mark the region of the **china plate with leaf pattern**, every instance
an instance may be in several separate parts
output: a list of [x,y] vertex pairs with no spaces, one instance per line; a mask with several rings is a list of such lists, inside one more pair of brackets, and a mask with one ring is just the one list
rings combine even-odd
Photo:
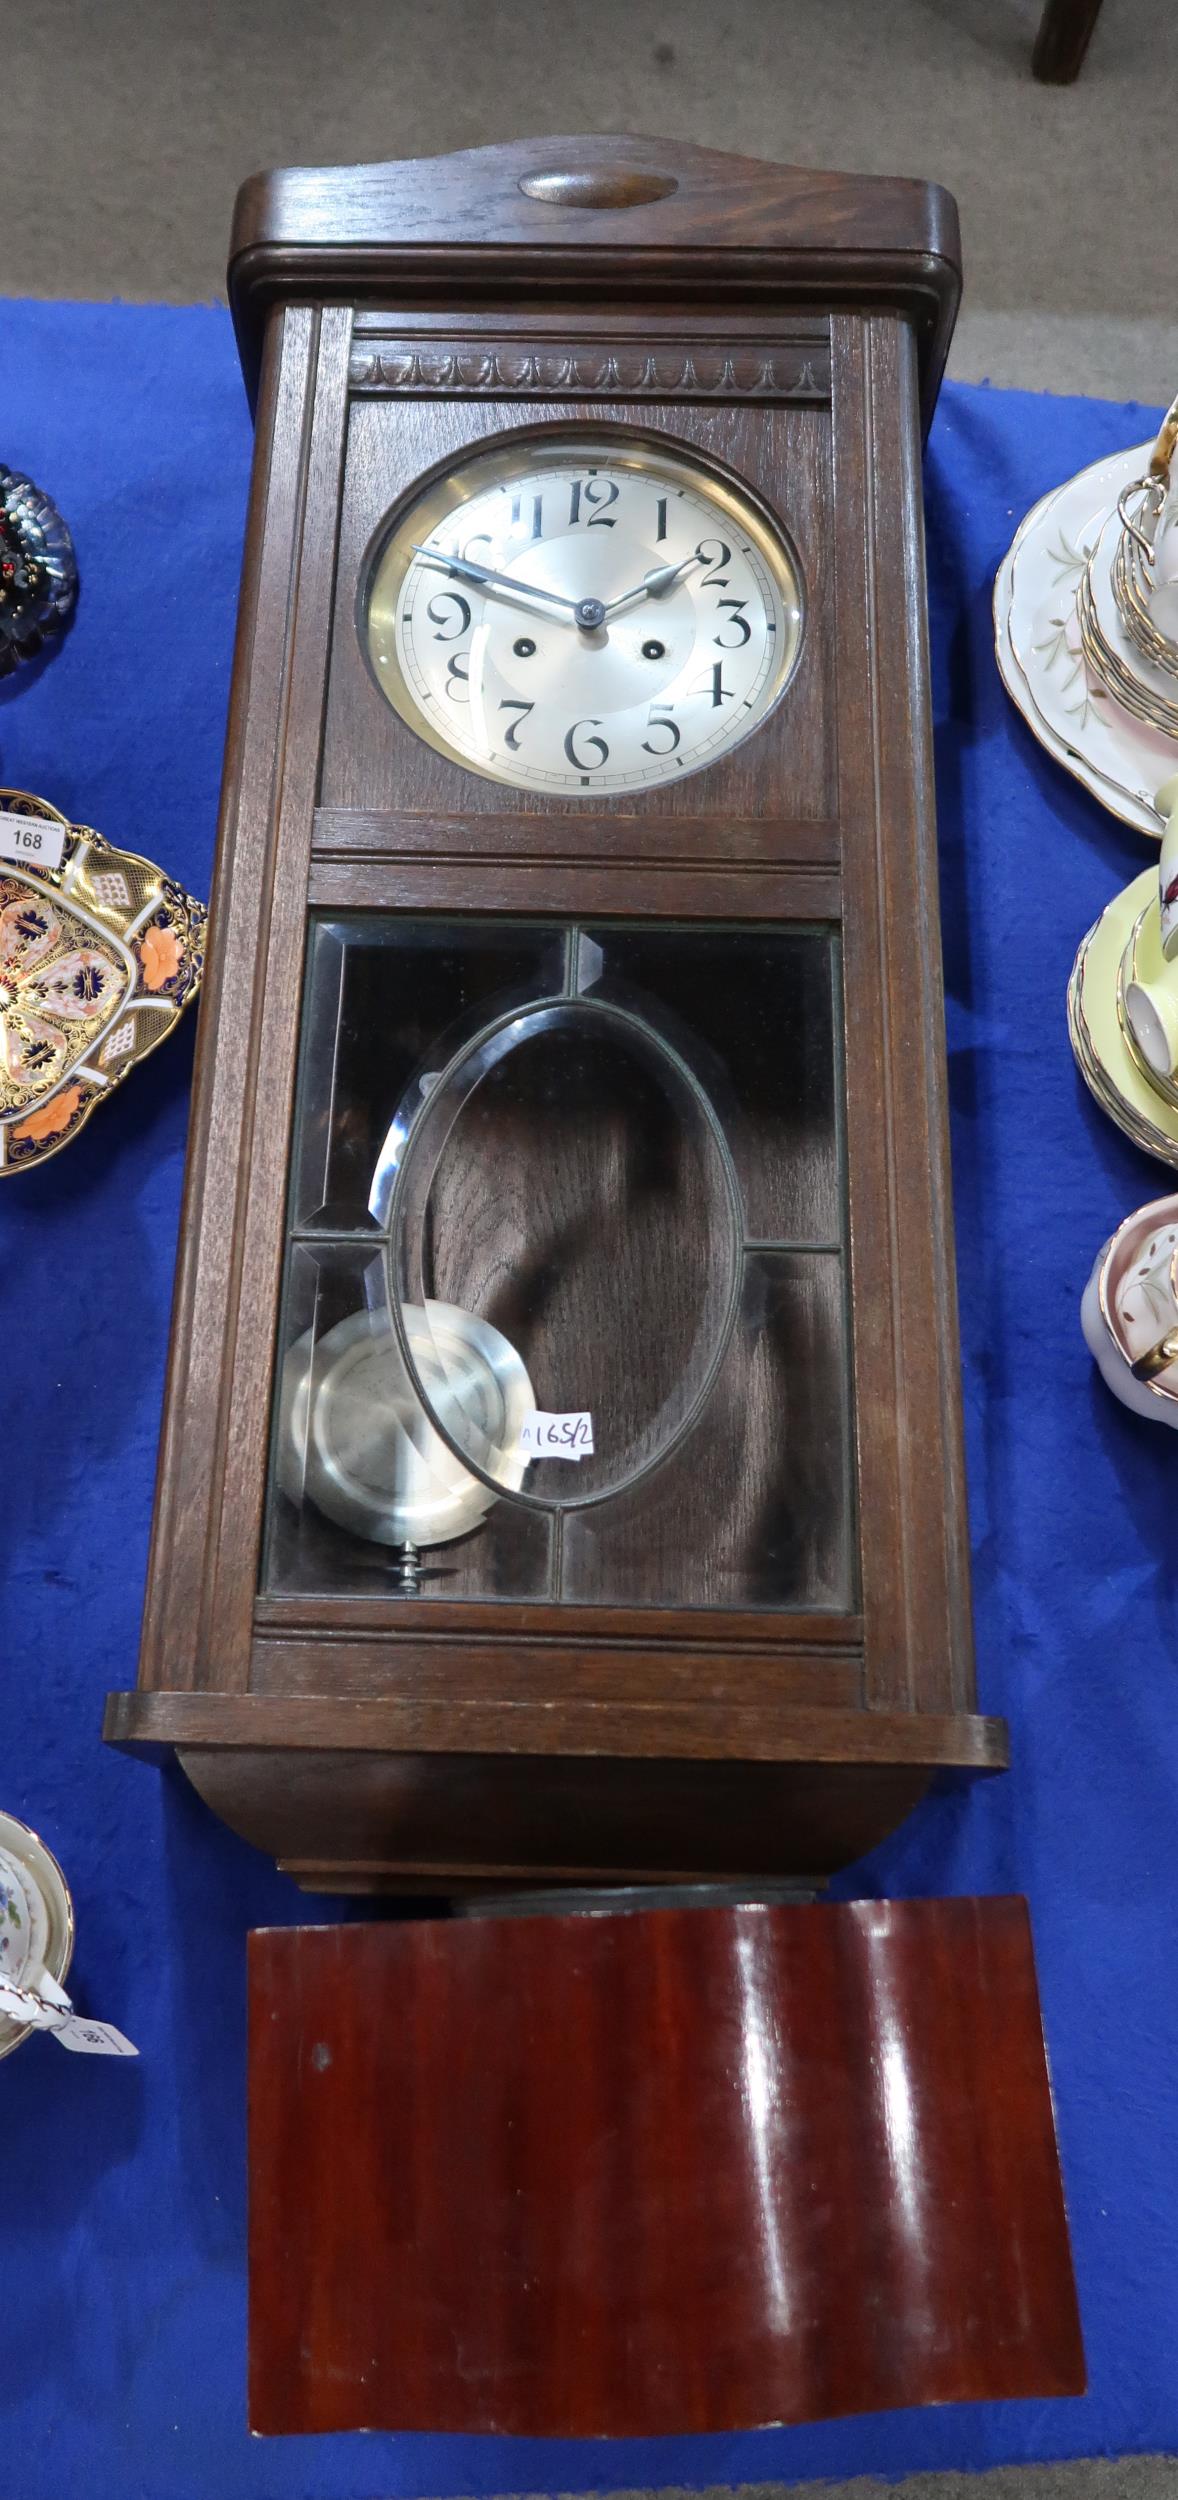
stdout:
[[[1120,493],[1147,470],[1152,445],[1143,445],[1098,461],[1040,500],[1025,517],[996,578],[994,602],[996,656],[1006,689],[1039,741],[1117,817],[1158,840],[1162,829],[1152,794],[1175,767],[1175,743],[1124,711],[1089,672],[1079,650],[1075,595],[1084,569]],[[1110,560],[1113,533],[1107,533],[1101,560]]]

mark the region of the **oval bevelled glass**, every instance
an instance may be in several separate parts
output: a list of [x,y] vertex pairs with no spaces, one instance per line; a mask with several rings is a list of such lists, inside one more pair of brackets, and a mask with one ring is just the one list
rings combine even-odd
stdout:
[[474,1356],[468,1385],[451,1360],[427,1367],[407,1344],[406,1359],[426,1413],[457,1454],[508,1499],[564,1509],[607,1499],[659,1465],[682,1441],[705,1402],[728,1343],[740,1290],[741,1224],[731,1157],[706,1092],[685,1060],[637,1016],[616,1007],[573,998],[548,1000],[486,1028],[435,1079],[408,1123],[388,1216],[392,1307],[444,1305],[507,1342],[524,1366],[540,1414],[588,1416],[593,1446],[575,1458],[535,1456],[521,1485],[515,1456],[489,1440]]

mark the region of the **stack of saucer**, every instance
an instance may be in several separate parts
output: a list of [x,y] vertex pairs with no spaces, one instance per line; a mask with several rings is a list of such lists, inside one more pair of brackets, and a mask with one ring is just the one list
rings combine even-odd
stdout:
[[1178,1013],[1178,965],[1168,968],[1162,954],[1158,873],[1150,867],[1112,900],[1080,945],[1068,987],[1068,1023],[1074,1056],[1091,1093],[1113,1121],[1145,1151],[1178,1168],[1178,1074],[1170,1051],[1154,1041],[1153,1028],[1166,1014],[1170,989]]
[[1156,838],[1162,829],[1153,794],[1178,764],[1178,644],[1167,629],[1178,614],[1178,529],[1168,491],[1169,462],[1178,434],[1178,414],[1171,410],[1157,442],[1105,458],[1038,502],[1026,516],[997,575],[994,596],[995,647],[1000,673],[1013,700],[1039,742],[1119,818]]
[[1081,1322],[1085,1339],[1107,1385],[1124,1405],[1145,1417],[1178,1428],[1178,1339],[1171,1355],[1170,1332],[1178,1329],[1178,1196],[1150,1203],[1129,1217],[1098,1254],[1081,1305]]

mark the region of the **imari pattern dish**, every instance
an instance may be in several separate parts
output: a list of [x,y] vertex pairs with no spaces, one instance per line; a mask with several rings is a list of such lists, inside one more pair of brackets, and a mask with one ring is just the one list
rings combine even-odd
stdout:
[[90,827],[72,825],[43,799],[0,789],[0,815],[37,819],[60,829],[60,864],[15,865],[0,857],[0,1175],[41,1163],[75,1137],[94,1109],[169,1032],[198,990],[204,963],[205,907],[148,860],[114,847]]
[[1140,479],[1153,447],[1145,444],[1097,462],[1039,501],[1026,516],[996,577],[994,600],[995,645],[999,671],[1010,695],[1039,742],[1116,816],[1157,839],[1163,827],[1153,796],[1178,762],[1177,742],[1123,706],[1085,654],[1077,599],[1084,589],[1087,609],[1095,603],[1107,640],[1125,667],[1144,668],[1123,630],[1110,582],[1118,529],[1106,527],[1124,490]]

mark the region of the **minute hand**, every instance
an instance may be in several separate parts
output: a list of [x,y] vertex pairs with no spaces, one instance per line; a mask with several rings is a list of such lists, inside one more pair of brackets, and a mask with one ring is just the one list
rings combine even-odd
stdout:
[[648,597],[663,597],[691,566],[702,559],[694,552],[677,564],[654,568],[645,575],[644,580],[606,605],[605,614],[607,619],[623,609]]
[[575,616],[577,603],[542,586],[529,583],[462,557],[448,557],[428,547],[414,545],[413,550],[438,568],[480,585],[493,585],[516,597],[530,602],[538,600],[567,611],[570,616]]

